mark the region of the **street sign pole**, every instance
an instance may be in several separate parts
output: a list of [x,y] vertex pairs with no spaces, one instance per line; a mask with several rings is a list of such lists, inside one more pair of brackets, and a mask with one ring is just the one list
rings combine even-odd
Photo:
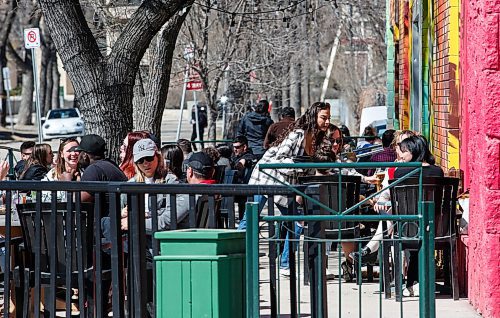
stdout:
[[32,57],[33,72],[34,78],[35,100],[37,117],[38,137],[38,142],[42,144],[42,137],[41,112],[39,96],[39,89],[38,74],[36,62],[36,56],[35,49],[33,48],[31,49]]
[[176,139],[177,141],[180,137],[180,134],[182,122],[184,106],[185,102],[186,88],[187,90],[188,74],[189,68],[186,64],[186,69],[184,77],[183,91],[182,92],[180,108],[180,114],[177,128]]
[[7,106],[9,114],[10,120],[10,124],[11,132],[12,136],[14,134],[14,130],[13,126],[14,122],[14,119],[12,115],[12,109],[10,97],[11,84],[10,79],[10,72],[7,66],[2,69],[4,81],[4,88],[6,92],[7,98]]
[[197,140],[200,141],[201,141],[200,135],[199,124],[199,117],[198,108],[197,104],[196,91],[193,91],[193,95],[195,111],[195,118],[196,132]]
[[36,55],[35,48],[40,47],[40,35],[39,28],[30,28],[28,29],[24,29],[24,43],[26,49],[31,49],[32,57],[32,63],[34,79],[35,98],[36,112],[37,116],[38,136],[38,142],[42,144],[42,136],[41,113],[39,97],[39,88],[38,75],[36,61]]

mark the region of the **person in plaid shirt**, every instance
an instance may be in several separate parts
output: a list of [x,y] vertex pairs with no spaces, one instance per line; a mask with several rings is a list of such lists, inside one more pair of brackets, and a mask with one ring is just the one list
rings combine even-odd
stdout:
[[[290,125],[288,129],[284,131],[265,153],[259,161],[253,171],[248,184],[259,185],[281,185],[281,182],[288,184],[295,184],[294,170],[289,169],[265,170],[268,175],[258,168],[261,163],[293,163],[293,158],[299,156],[305,155],[310,156],[314,153],[321,143],[330,124],[330,104],[316,101],[294,124]],[[282,214],[288,214],[288,199],[283,196],[275,196],[275,204]],[[255,201],[260,203],[260,211],[267,200],[262,196],[256,196]],[[246,216],[244,215],[238,228],[242,230],[246,228]]]
[[395,150],[391,147],[392,142],[393,142],[395,130],[389,129],[384,132],[382,136],[382,139],[383,151],[372,155],[370,161],[373,162],[394,162],[396,159],[396,154]]

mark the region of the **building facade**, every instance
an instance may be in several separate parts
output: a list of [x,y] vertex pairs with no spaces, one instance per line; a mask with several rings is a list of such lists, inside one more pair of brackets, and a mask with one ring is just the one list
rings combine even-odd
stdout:
[[467,275],[468,297],[473,306],[486,317],[497,317],[500,312],[500,52],[500,0],[387,0],[387,81],[388,119],[395,129],[412,129],[420,131],[428,138],[437,162],[448,175],[462,177],[463,190],[470,191],[469,234],[461,239],[467,246]]

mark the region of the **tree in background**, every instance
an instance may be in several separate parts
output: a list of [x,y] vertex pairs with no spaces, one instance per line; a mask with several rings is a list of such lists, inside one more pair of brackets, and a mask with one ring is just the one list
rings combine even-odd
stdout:
[[[84,11],[78,1],[68,0],[55,1],[45,0],[39,0],[40,6],[42,10],[44,19],[63,65],[71,80],[75,91],[75,97],[85,120],[87,132],[99,134],[107,140],[112,158],[118,158],[118,150],[127,132],[133,130],[133,91],[140,63],[153,38],[168,21],[177,14],[183,15],[188,11],[194,0],[183,1],[179,0],[143,0],[117,34],[115,42],[103,51],[99,35],[95,36],[87,23]],[[100,11],[101,6],[96,6],[98,20],[106,17]],[[166,32],[176,32],[177,28],[172,26]],[[178,19],[177,23],[182,23],[184,19]],[[165,92],[156,92],[161,95]]]

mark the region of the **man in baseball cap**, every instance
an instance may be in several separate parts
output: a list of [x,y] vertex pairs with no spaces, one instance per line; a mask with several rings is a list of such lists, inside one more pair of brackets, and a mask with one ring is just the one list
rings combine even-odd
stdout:
[[206,153],[202,152],[196,152],[198,153],[193,153],[187,161],[187,180],[189,184],[213,184],[217,182],[213,179],[214,169],[214,165],[213,161]]
[[98,135],[94,134],[90,134],[82,137],[79,145],[71,148],[67,151],[74,151],[85,152],[89,154],[96,155],[104,157],[106,150],[106,143],[104,139]]

